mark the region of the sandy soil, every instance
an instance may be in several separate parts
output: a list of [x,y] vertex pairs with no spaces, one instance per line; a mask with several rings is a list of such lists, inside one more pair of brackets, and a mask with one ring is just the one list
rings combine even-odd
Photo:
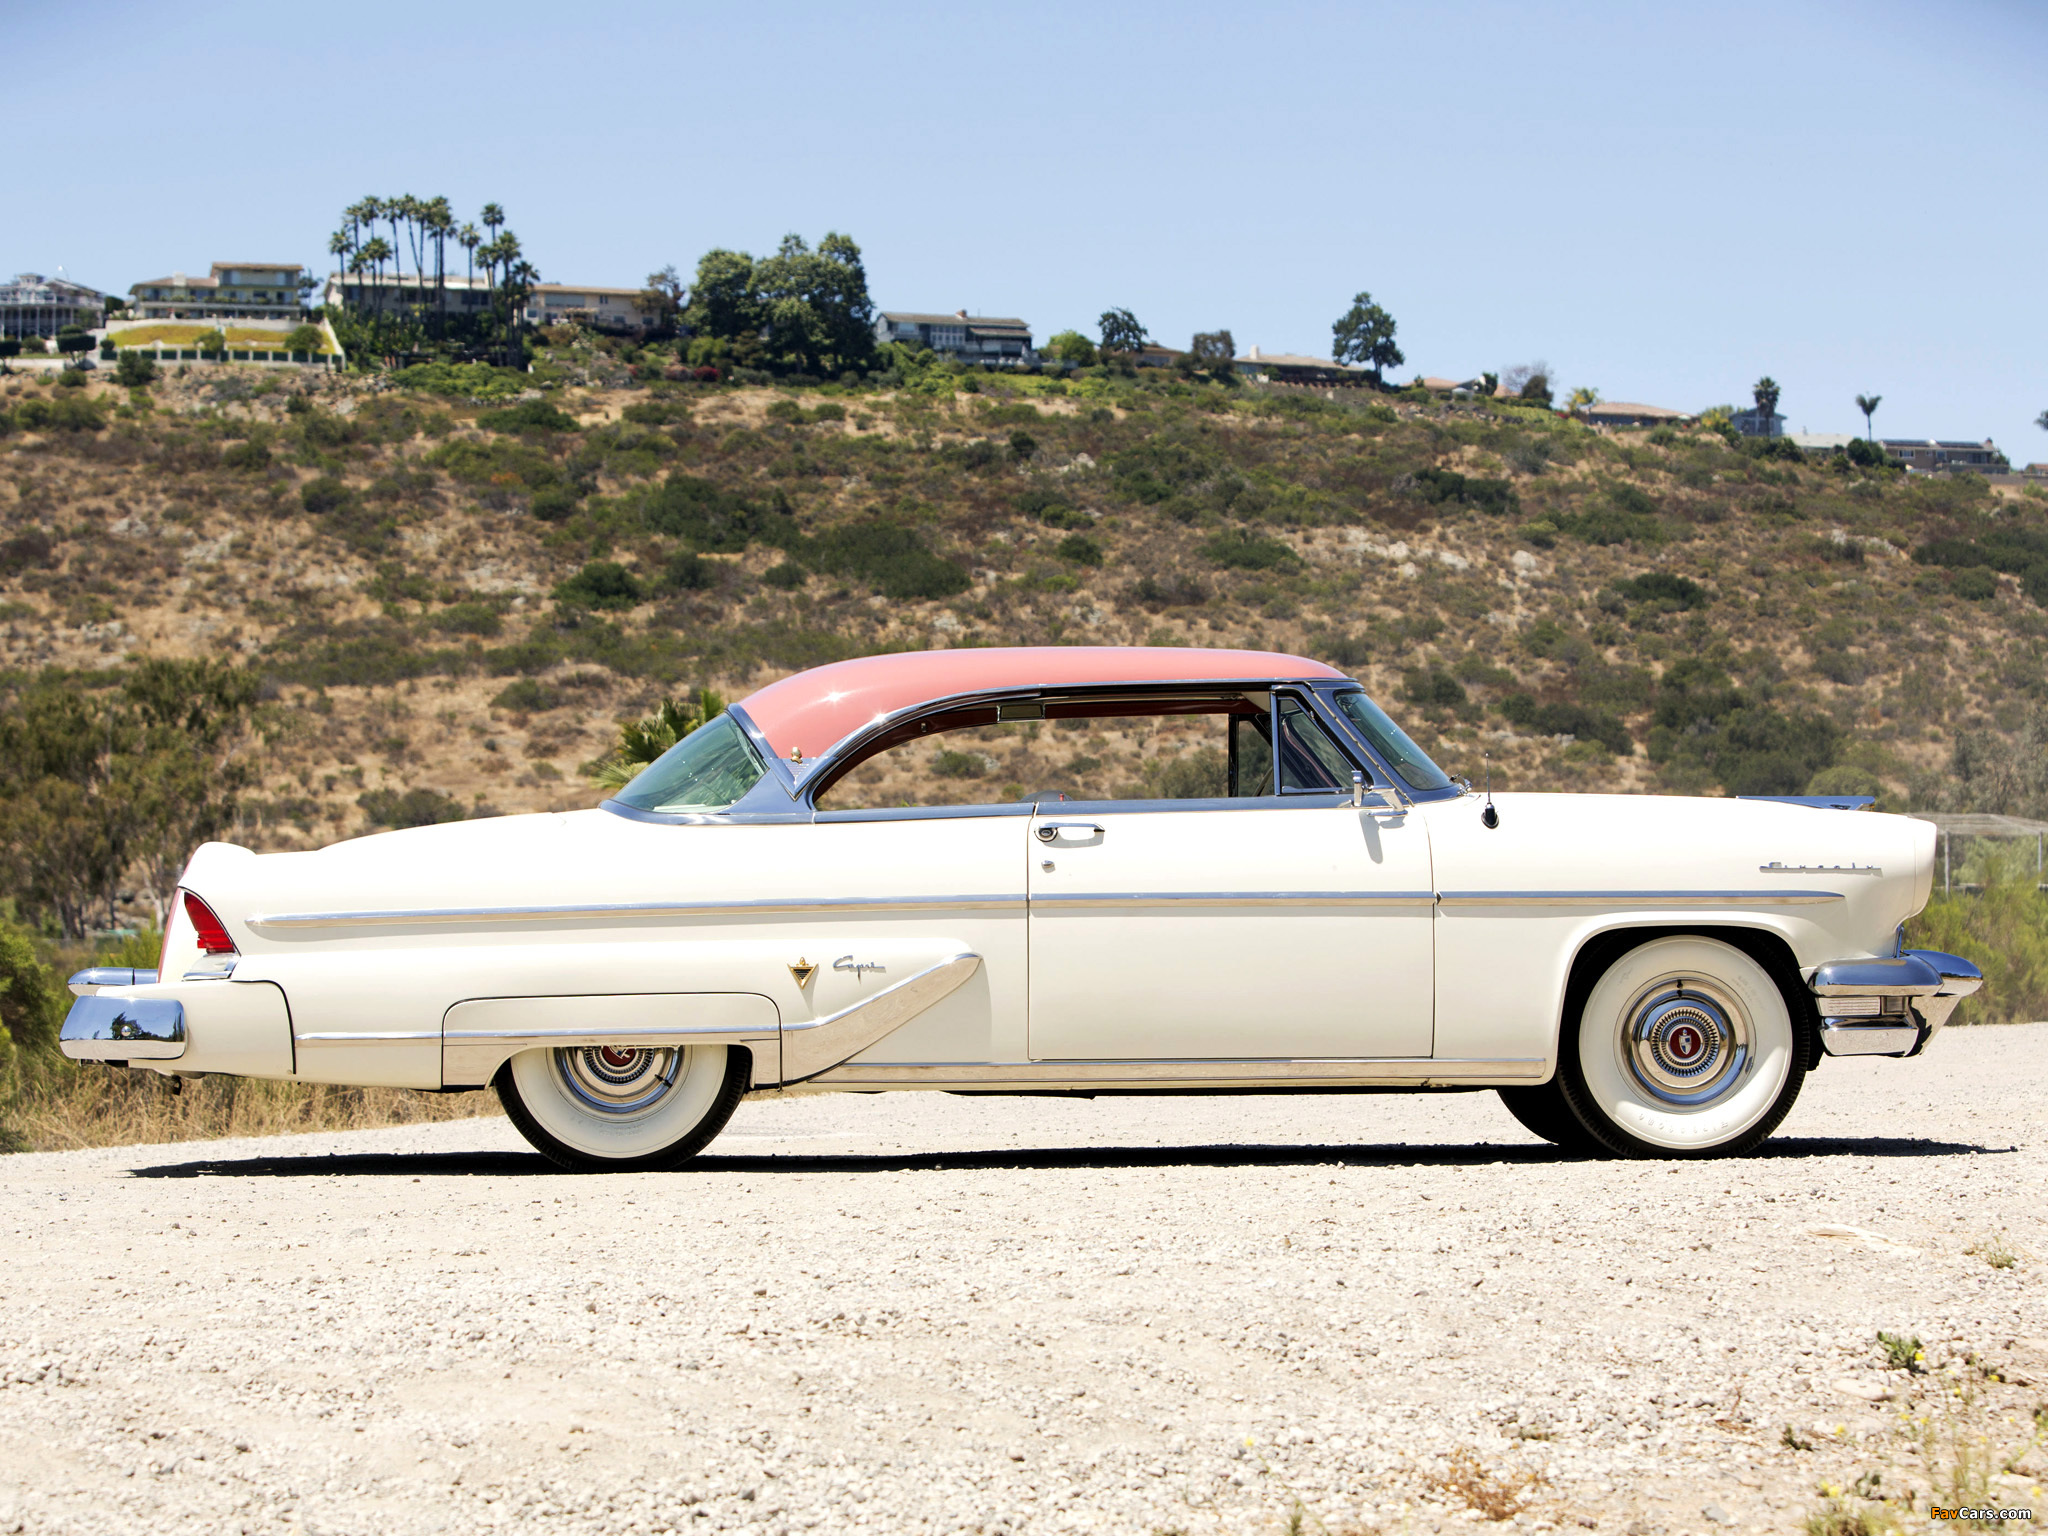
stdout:
[[[1909,1528],[1925,1524],[1929,1485],[1980,1430],[2011,1454],[2048,1390],[2048,1024],[1950,1031],[1922,1062],[1828,1062],[1763,1155],[1734,1164],[1574,1163],[1526,1137],[1489,1095],[1048,1101],[905,1095],[754,1102],[691,1172],[595,1179],[553,1174],[500,1119],[345,1134],[17,1156],[0,1165],[0,1531],[397,1533],[542,1528],[552,1531],[1201,1532],[1282,1529],[1299,1499],[1306,1529],[1460,1530],[1514,1505],[1504,1529],[1664,1533],[1799,1529],[1823,1482],[1894,1495]],[[2040,1498],[2041,1450],[1983,1483],[2004,1504]],[[1886,1370],[1879,1329],[1924,1340],[1923,1371]]]

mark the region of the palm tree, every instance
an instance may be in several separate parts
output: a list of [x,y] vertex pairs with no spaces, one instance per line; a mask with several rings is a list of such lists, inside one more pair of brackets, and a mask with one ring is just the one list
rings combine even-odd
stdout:
[[1581,386],[1574,389],[1567,401],[1568,413],[1575,416],[1600,403],[1600,394],[1596,387]]
[[2048,432],[2048,410],[2044,410],[2035,420],[2035,425]]
[[482,236],[473,224],[465,222],[455,236],[458,243],[464,247],[466,255],[467,277],[473,282],[477,248],[482,242]]
[[1855,398],[1856,406],[1866,418],[1866,438],[1874,442],[1872,418],[1881,401],[1882,396],[1858,394]]
[[1771,417],[1775,416],[1781,392],[1780,387],[1770,376],[1763,376],[1753,388],[1753,396],[1756,408],[1761,418],[1764,435],[1769,435]]

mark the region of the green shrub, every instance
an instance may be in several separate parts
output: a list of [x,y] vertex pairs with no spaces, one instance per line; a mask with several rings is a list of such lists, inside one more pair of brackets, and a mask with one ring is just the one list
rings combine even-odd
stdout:
[[1165,799],[1204,799],[1224,797],[1228,792],[1228,760],[1224,753],[1214,747],[1200,747],[1164,760],[1155,760],[1147,766],[1150,797]]
[[225,468],[247,472],[258,472],[268,469],[272,462],[269,450],[263,443],[252,439],[231,445],[221,453],[221,462]]
[[544,400],[525,400],[505,408],[482,412],[477,419],[477,425],[484,430],[505,434],[537,434],[571,432],[580,429],[577,420]]
[[1427,707],[1463,708],[1470,702],[1467,690],[1453,675],[1438,668],[1412,668],[1404,673],[1404,697],[1410,702]]
[[551,523],[565,522],[576,513],[580,505],[579,493],[571,486],[551,486],[535,492],[529,504],[530,513],[538,520]]
[[106,425],[99,404],[90,398],[73,398],[54,396],[27,398],[14,412],[15,426],[26,431],[97,432]]
[[793,590],[804,585],[808,578],[807,572],[798,564],[785,560],[764,572],[761,579],[767,585],[785,590]]
[[1060,541],[1055,551],[1059,557],[1072,563],[1099,568],[1104,563],[1105,553],[1101,544],[1093,538],[1081,533],[1072,533]]
[[158,367],[153,357],[137,349],[126,349],[118,354],[115,370],[116,381],[123,387],[134,388],[145,387],[154,382],[158,375]]
[[979,753],[942,748],[933,754],[932,765],[934,773],[941,778],[974,779],[983,777],[987,770],[987,760]]
[[[1929,541],[1914,551],[1914,559],[1920,564],[1964,571],[1976,568],[2018,575],[2024,592],[2035,602],[2048,607],[2048,530],[2018,527],[1996,528],[1970,538],[1951,537]],[[1970,579],[1968,592],[1963,590],[1960,576],[1955,591],[1966,597],[1989,597],[1993,593],[1983,590],[1982,577]]]
[[518,488],[534,491],[561,485],[564,480],[559,466],[541,449],[524,443],[462,440],[446,443],[427,455],[425,462],[444,471],[458,481],[479,487]]
[[1831,766],[1841,741],[1842,730],[1832,719],[1814,712],[1784,712],[1756,692],[1735,688],[1722,670],[1706,659],[1688,656],[1671,665],[1659,684],[1648,749],[1651,760],[1684,777],[1716,782],[1730,794],[1799,794],[1821,770]]
[[626,609],[637,605],[645,596],[642,585],[626,567],[616,562],[599,560],[589,562],[574,575],[557,585],[554,594],[557,601],[598,609]]
[[350,502],[356,494],[340,480],[330,477],[322,477],[306,483],[299,492],[305,511],[316,516],[323,516],[333,512]]
[[372,824],[394,828],[414,828],[467,819],[468,812],[460,801],[442,792],[427,788],[416,788],[402,792],[385,788],[366,792],[358,797],[357,803]]
[[642,522],[654,533],[685,539],[705,552],[739,553],[754,541],[785,545],[794,537],[794,522],[782,506],[765,509],[748,498],[725,489],[708,480],[685,475],[672,475],[659,487],[648,493],[642,504]]
[[312,324],[302,324],[296,327],[283,338],[282,349],[289,352],[300,352],[312,354],[322,353],[326,345],[326,338],[321,328]]
[[935,599],[958,594],[971,584],[967,573],[958,565],[931,552],[919,531],[887,521],[841,525],[803,543],[800,552],[804,563],[817,570],[862,581],[885,596],[901,599]]
[[428,620],[434,628],[446,632],[491,637],[499,635],[503,628],[502,614],[496,605],[482,601],[466,601],[453,604],[431,615]]
[[1950,591],[1958,597],[1974,601],[1988,600],[1996,596],[1998,588],[1996,573],[1980,565],[1954,570],[1950,584]]
[[[1664,542],[1669,532],[1659,518],[1614,505],[1601,505],[1581,514],[1553,513],[1549,520],[1558,533],[1590,544],[1606,546],[1631,542],[1652,545]],[[1524,527],[1525,536],[1533,533],[1539,525],[1531,524]]]
[[1203,552],[1212,562],[1227,568],[1254,570],[1271,570],[1300,565],[1300,558],[1289,545],[1278,539],[1254,534],[1245,528],[1218,534],[1203,545]]
[[559,691],[532,678],[521,678],[509,684],[491,699],[491,707],[514,713],[525,714],[540,713],[558,707],[562,701]]
[[1511,483],[1504,479],[1469,477],[1454,471],[1432,467],[1417,471],[1413,477],[1417,495],[1429,504],[1458,503],[1472,505],[1495,515],[1505,515],[1513,511],[1517,504]]
[[665,564],[659,585],[661,590],[672,592],[704,590],[716,585],[719,568],[715,563],[704,559],[693,551],[685,549],[674,552]]
[[1666,611],[1689,610],[1706,607],[1711,600],[1705,588],[1690,579],[1667,572],[1652,571],[1614,583],[1614,590],[1629,601],[1652,605]]
[[514,399],[533,386],[532,377],[518,370],[500,368],[480,363],[431,362],[401,369],[392,375],[393,381],[404,388],[445,396],[489,402]]
[[1207,602],[1212,595],[1208,586],[1198,578],[1181,572],[1170,572],[1159,575],[1144,575],[1127,590],[1130,599],[1153,611],[1169,607],[1198,606]]
[[1633,740],[1621,719],[1615,715],[1574,703],[1537,704],[1530,695],[1518,692],[1507,696],[1500,705],[1502,715],[1516,725],[1542,735],[1568,735],[1580,740],[1595,742],[1619,756],[1632,755]]

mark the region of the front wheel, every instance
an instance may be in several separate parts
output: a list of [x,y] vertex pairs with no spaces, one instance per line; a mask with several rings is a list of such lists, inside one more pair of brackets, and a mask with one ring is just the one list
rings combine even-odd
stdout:
[[698,1152],[722,1130],[750,1085],[751,1057],[745,1049],[721,1046],[664,1047],[592,1046],[537,1049],[520,1052],[502,1066],[492,1082],[510,1119],[532,1146],[556,1164],[574,1171],[644,1171],[670,1168]]
[[1619,957],[1592,987],[1573,1037],[1562,1040],[1557,1085],[1578,1123],[1610,1153],[1629,1157],[1694,1158],[1747,1153],[1774,1131],[1792,1107],[1803,1081],[1803,1044],[1785,997],[1770,972],[1744,952],[1716,939],[1678,936],[1651,941]]

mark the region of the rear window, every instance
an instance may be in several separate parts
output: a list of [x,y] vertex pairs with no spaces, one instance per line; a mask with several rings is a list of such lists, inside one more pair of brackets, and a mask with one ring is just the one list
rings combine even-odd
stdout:
[[613,798],[636,810],[659,813],[707,813],[727,810],[747,793],[767,771],[765,762],[730,714],[721,714],[683,739],[646,768]]

